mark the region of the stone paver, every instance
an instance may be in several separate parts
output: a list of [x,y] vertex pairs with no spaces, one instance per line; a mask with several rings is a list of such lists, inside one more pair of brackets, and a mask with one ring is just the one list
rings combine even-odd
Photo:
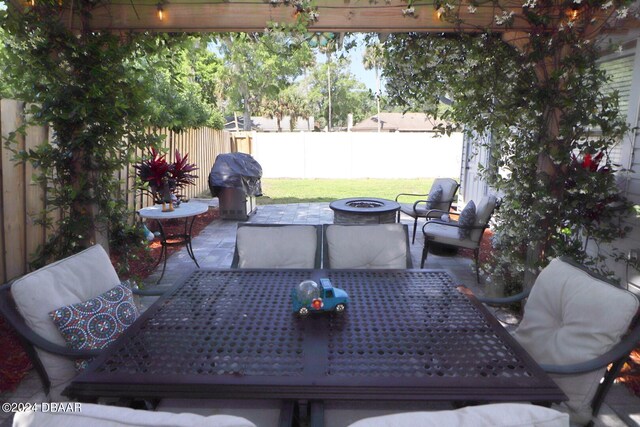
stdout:
[[[234,250],[237,221],[216,220],[205,228],[193,241],[193,249],[200,266],[204,268],[228,268],[231,264]],[[256,214],[250,218],[250,222],[261,223],[277,223],[316,224],[333,223],[333,214],[327,203],[302,203],[298,204],[260,206]],[[609,393],[595,426],[617,427],[622,426],[640,426],[640,398],[633,396],[623,385],[615,384]],[[472,260],[465,258],[440,256],[429,254],[425,268],[442,269],[448,270],[456,282],[471,288],[477,294],[482,295],[486,292],[495,293],[494,289],[476,284],[475,272]],[[35,372],[31,371],[14,392],[0,395],[0,402],[31,402],[43,400],[42,386]],[[169,258],[165,275],[160,286],[167,288],[177,283],[196,267],[183,248]],[[418,231],[415,244],[411,245],[411,251],[414,267],[418,268],[423,244],[422,234]],[[10,427],[11,423],[10,414],[0,413],[0,427]],[[157,271],[146,280],[150,284],[155,283],[161,272]],[[146,297],[140,301],[143,307],[148,306],[155,299]],[[412,218],[401,218],[409,227],[409,232],[412,232]],[[218,200],[201,200],[216,206]]]

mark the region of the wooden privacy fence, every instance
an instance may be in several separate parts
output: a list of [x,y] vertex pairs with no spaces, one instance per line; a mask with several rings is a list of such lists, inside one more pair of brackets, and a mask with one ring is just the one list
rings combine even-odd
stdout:
[[[36,225],[34,221],[46,207],[45,202],[45,189],[34,183],[33,176],[37,171],[29,164],[16,163],[12,160],[13,154],[3,146],[0,167],[0,187],[2,195],[0,199],[0,279],[3,283],[28,272],[30,256],[45,242],[51,232],[40,225]],[[195,163],[199,168],[195,185],[184,192],[187,197],[195,197],[208,190],[208,175],[217,155],[230,152],[230,137],[228,132],[205,128],[196,128],[179,134],[163,129],[152,131],[166,136],[163,146],[168,150],[167,160],[173,162],[176,148],[182,155],[188,153],[190,163]],[[19,101],[2,99],[0,103],[0,129],[3,141],[24,123],[25,103]],[[122,183],[121,197],[127,200],[128,206],[132,212],[151,203],[149,199],[133,189],[135,170],[129,165],[117,174]],[[17,148],[26,150],[34,148],[47,141],[49,130],[47,126],[33,127],[27,129],[25,135],[17,135]]]

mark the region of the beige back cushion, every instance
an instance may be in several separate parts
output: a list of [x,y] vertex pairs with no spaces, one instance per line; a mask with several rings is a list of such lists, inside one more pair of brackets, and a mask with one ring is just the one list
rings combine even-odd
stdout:
[[317,246],[317,230],[314,226],[292,225],[291,226],[269,227],[239,227],[237,231],[237,247],[239,260],[238,268],[314,268]]
[[[491,195],[483,197],[476,207],[476,215],[475,226],[483,226],[487,223],[491,216],[495,208],[497,200],[495,196]],[[469,237],[470,240],[476,242],[480,240],[482,231],[484,231],[480,229],[473,229]]]
[[[555,258],[538,276],[526,305],[523,320],[513,335],[533,357],[538,363],[558,365],[577,363],[589,360],[604,353],[613,347],[627,330],[638,309],[638,299],[631,293],[596,279],[580,269]],[[574,376],[558,375],[553,378],[570,399],[567,405],[572,412],[572,419],[579,423],[589,419],[590,404],[605,368],[597,372]]]
[[[104,249],[98,244],[77,254],[46,266],[22,277],[13,282],[11,292],[18,310],[24,318],[26,323],[34,332],[50,341],[64,346],[65,342],[61,334],[49,316],[49,312],[64,306],[88,300],[118,285],[120,281]],[[77,374],[72,360],[39,350],[37,351],[54,388],[69,381]]]
[[142,410],[138,410],[122,407],[82,403],[66,403],[72,407],[65,411],[54,411],[20,412],[15,415],[14,422],[14,427],[38,427],[42,426],[53,427],[178,427],[254,427],[256,426],[244,418],[226,415],[203,416],[189,413],[176,414],[167,412],[158,412]]
[[452,202],[453,197],[457,189],[457,183],[454,179],[448,178],[438,178],[434,180],[431,189],[433,190],[439,185],[442,189],[442,196],[441,200],[444,202],[434,204],[433,209],[436,209],[448,211],[450,206]]
[[402,224],[377,224],[375,225],[328,225],[326,231],[326,236],[328,249],[329,267],[335,269],[402,269],[407,268],[407,233]]
[[422,426],[445,427],[569,427],[569,416],[553,409],[527,404],[503,403],[467,407],[455,410],[424,412],[410,412],[363,419],[352,424],[348,427],[411,427]]

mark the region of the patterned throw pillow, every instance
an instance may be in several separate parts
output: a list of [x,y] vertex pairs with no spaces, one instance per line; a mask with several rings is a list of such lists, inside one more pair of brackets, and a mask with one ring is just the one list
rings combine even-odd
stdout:
[[[109,345],[129,326],[138,318],[139,312],[133,300],[132,290],[121,284],[94,298],[87,301],[59,308],[49,313],[49,315],[60,331],[68,347],[81,350],[103,349]],[[88,361],[80,358],[76,363],[76,368],[81,371],[88,365]]]
[[476,207],[474,202],[470,201],[465,207],[461,213],[458,220],[458,224],[461,228],[458,228],[459,237],[460,241],[470,237],[472,229],[469,227],[473,227],[475,225],[476,217]]
[[432,188],[428,197],[428,199],[426,205],[426,209],[435,209],[437,204],[442,200],[443,192],[443,188],[439,185],[435,186],[437,187]]

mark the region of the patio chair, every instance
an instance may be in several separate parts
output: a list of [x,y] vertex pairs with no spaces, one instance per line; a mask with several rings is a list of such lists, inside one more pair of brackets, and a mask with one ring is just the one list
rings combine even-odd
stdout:
[[[53,400],[59,400],[61,391],[78,373],[74,364],[74,359],[90,359],[100,354],[101,350],[78,350],[67,347],[61,334],[48,314],[59,308],[89,300],[121,284],[108,255],[100,245],[96,245],[83,251],[30,273],[0,287],[0,312],[20,337],[31,360],[42,381],[45,393]],[[139,292],[133,288],[132,292],[148,295],[161,295],[162,291],[153,291]]]
[[639,299],[629,291],[619,288],[607,280],[566,258],[557,258],[541,271],[530,291],[506,298],[477,298],[487,304],[510,304],[528,298],[522,320],[513,334],[515,338],[554,380],[570,399],[562,406],[570,412],[572,423],[589,423],[597,415],[607,393],[628,357],[640,340],[640,324],[638,320]]
[[128,408],[94,404],[82,403],[76,410],[68,411],[25,411],[16,413],[14,417],[14,426],[27,427],[39,427],[43,426],[54,427],[83,427],[87,426],[96,427],[111,427],[116,426],[143,427],[172,426],[177,427],[257,427],[254,423],[240,417],[227,415],[219,415],[205,416],[189,413],[182,413],[178,414],[166,412],[142,410],[136,410]]
[[[474,252],[477,282],[479,283],[479,254],[481,241],[485,230],[488,226],[492,215],[495,209],[499,208],[499,202],[495,196],[485,196],[480,202],[475,210],[475,217],[471,216],[472,222],[469,224],[463,224],[464,218],[462,213],[458,216],[463,217],[463,221],[452,221],[446,222],[439,219],[435,220],[428,220],[424,225],[422,229],[424,236],[424,246],[421,261],[421,268],[423,268],[432,242],[452,247],[472,249]],[[438,211],[441,215],[448,212]],[[460,232],[464,230],[467,232]]]
[[331,411],[319,412],[316,405],[316,412],[312,414],[312,427],[325,425],[335,427],[405,427],[426,426],[449,427],[507,427],[522,426],[569,427],[569,416],[556,410],[535,405],[518,403],[500,403],[471,406],[453,410],[441,410],[427,411],[420,409],[410,412],[398,412],[381,415],[372,414],[384,412],[374,409],[367,412],[357,411],[347,412],[343,411],[335,413]]
[[235,252],[231,268],[321,268],[321,241],[322,237],[321,226],[315,225],[269,224],[238,223]]
[[[403,213],[415,219],[414,220],[412,243],[415,243],[415,239],[418,219],[423,218],[427,219],[434,218],[440,218],[443,214],[432,210],[444,211],[448,212],[450,209],[459,186],[458,182],[450,178],[436,178],[433,183],[430,192],[427,194],[401,193],[396,196],[395,201],[401,204],[397,219],[400,223],[400,215]],[[401,196],[422,196],[427,198],[418,200],[413,203],[402,203],[398,202]]]
[[324,268],[341,269],[405,269],[413,267],[408,238],[408,230],[406,224],[391,224],[359,225],[342,225],[328,224],[323,226],[323,258]]

